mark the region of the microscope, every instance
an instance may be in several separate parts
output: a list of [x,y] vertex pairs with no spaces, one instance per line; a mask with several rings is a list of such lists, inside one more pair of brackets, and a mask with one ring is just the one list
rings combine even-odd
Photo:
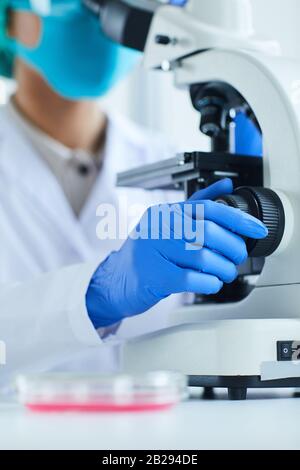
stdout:
[[[124,345],[122,353],[124,371],[135,373],[156,370],[176,370],[188,375],[190,386],[203,387],[208,392],[216,388],[226,388],[230,400],[245,400],[248,388],[300,388],[300,248],[300,101],[300,54],[295,46],[299,36],[297,24],[284,24],[281,5],[275,1],[235,0],[182,0],[180,8],[172,2],[157,2],[153,10],[136,8],[126,2],[85,0],[97,6],[101,21],[108,35],[119,42],[144,51],[144,67],[174,74],[174,86],[185,89],[199,115],[199,121],[192,123],[211,140],[211,152],[194,151],[177,155],[170,159],[120,174],[117,185],[152,190],[159,188],[184,190],[187,198],[196,191],[224,177],[232,178],[235,188],[234,194],[220,198],[218,202],[246,211],[264,222],[269,231],[268,239],[257,241],[246,240],[250,259],[240,269],[238,278],[233,284],[225,286],[219,294],[206,297],[195,296],[193,303],[171,313],[168,328],[133,340]],[[262,135],[263,156],[236,155],[233,144],[234,118],[238,112],[243,112]],[[285,17],[300,17],[299,1],[285,0]],[[264,17],[268,11],[273,13],[267,17],[268,33],[264,38],[256,32],[255,19]],[[115,13],[106,16],[104,6]],[[289,38],[295,44],[289,48]],[[130,26],[135,16],[135,27]]]

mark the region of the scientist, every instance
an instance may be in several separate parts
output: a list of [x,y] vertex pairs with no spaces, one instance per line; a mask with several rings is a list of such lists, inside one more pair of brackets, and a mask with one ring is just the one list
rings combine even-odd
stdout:
[[[264,238],[268,231],[259,221],[243,213],[213,202],[216,196],[232,192],[232,181],[225,180],[196,194],[190,201],[177,205],[180,217],[185,218],[185,209],[189,208],[192,219],[198,203],[204,205],[204,248],[196,250],[187,250],[184,238],[174,239],[129,237],[124,243],[120,240],[100,240],[96,235],[96,209],[102,203],[115,205],[125,192],[115,188],[116,172],[167,157],[164,144],[114,115],[101,112],[97,101],[131,70],[137,59],[136,52],[117,46],[102,35],[96,19],[89,15],[79,0],[54,0],[51,14],[43,17],[34,14],[29,0],[0,0],[0,57],[1,73],[16,80],[16,91],[8,104],[0,110],[0,339],[6,345],[6,365],[0,367],[0,380],[5,383],[16,372],[96,368],[100,371],[111,371],[118,365],[114,349],[104,345],[108,336],[117,332],[125,337],[160,328],[166,325],[166,316],[176,299],[170,295],[185,292],[213,294],[237,277],[237,266],[245,261],[247,253],[243,237]],[[126,190],[129,203],[139,201],[148,206],[162,202],[162,193],[148,194],[141,190]],[[161,302],[163,308],[146,313]],[[170,232],[175,231],[170,218]],[[140,222],[149,217],[147,211]]]

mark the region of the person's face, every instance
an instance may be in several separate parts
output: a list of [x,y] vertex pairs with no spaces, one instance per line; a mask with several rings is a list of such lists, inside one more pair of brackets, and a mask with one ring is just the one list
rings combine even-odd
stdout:
[[25,46],[30,47],[35,47],[39,42],[41,34],[41,22],[39,17],[34,14],[30,12],[20,11],[11,11],[9,15],[8,33],[10,37],[17,40]]
[[99,20],[96,16],[92,16],[79,2],[78,9],[64,14],[55,13],[42,17],[37,16],[30,11],[16,9],[11,12],[8,28],[8,33],[14,40],[15,56],[37,72],[58,95],[71,100],[95,99],[106,94],[125,76],[132,70],[139,58],[139,54],[135,51],[124,48],[109,39],[103,32],[99,24]]

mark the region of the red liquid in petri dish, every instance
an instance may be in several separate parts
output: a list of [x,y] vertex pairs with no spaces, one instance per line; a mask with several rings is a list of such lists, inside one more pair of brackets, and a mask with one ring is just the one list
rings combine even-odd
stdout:
[[97,402],[89,404],[67,403],[60,402],[62,403],[49,404],[45,403],[41,404],[29,403],[25,405],[28,410],[38,413],[63,413],[70,412],[93,413],[113,413],[130,412],[134,413],[143,412],[148,412],[163,411],[171,409],[174,405],[174,403],[166,403],[162,404],[150,403],[146,403],[121,405]]

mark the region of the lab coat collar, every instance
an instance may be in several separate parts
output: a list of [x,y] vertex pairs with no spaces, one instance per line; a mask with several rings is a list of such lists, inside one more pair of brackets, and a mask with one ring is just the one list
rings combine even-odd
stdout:
[[118,197],[121,193],[116,189],[117,179],[117,174],[144,163],[143,158],[143,149],[147,149],[149,142],[146,142],[145,133],[138,127],[120,115],[111,111],[105,110],[108,120],[108,125],[105,145],[103,153],[103,164],[100,172],[91,194],[81,212],[79,219],[84,227],[88,222],[88,220],[91,215],[95,216],[97,207],[102,203],[118,206]]
[[57,230],[71,243],[78,254],[79,260],[91,259],[92,255],[90,247],[83,233],[80,229],[80,225],[55,177],[45,163],[39,156],[31,144],[23,133],[21,129],[17,128],[7,112],[5,106],[0,111],[0,171],[5,178],[13,185],[15,190],[23,192],[22,196],[31,199],[34,206],[40,207],[40,212],[52,221]]

